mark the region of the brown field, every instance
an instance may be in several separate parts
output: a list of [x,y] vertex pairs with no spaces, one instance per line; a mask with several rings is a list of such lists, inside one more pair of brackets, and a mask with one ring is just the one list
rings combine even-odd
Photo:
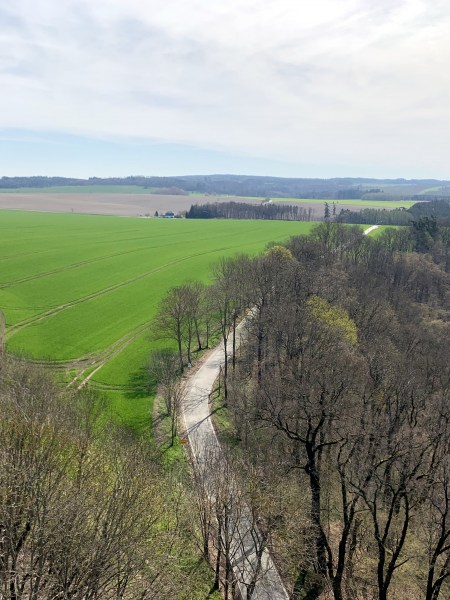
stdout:
[[[170,210],[176,213],[180,211],[188,210],[192,204],[211,202],[239,201],[259,204],[262,200],[253,198],[222,196],[178,195],[110,193],[53,193],[43,192],[19,193],[0,193],[0,209],[11,209],[31,211],[60,212],[67,212],[123,216],[153,216],[155,212],[162,213]],[[300,205],[306,209],[311,208],[313,219],[319,219],[323,217],[323,202],[304,200]],[[367,207],[367,203],[355,204],[346,204],[340,200],[338,209],[350,209],[356,211]],[[280,198],[277,202],[283,202]]]
[[0,198],[0,209],[12,209],[32,211],[67,212],[124,216],[153,216],[156,210],[160,213],[170,210],[176,212],[188,209],[195,200],[189,196],[145,194],[93,193],[61,193],[33,192],[31,193],[1,193]]

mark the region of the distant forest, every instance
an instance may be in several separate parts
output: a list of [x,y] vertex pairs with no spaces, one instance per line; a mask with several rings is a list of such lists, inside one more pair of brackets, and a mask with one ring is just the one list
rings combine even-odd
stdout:
[[428,198],[450,197],[450,181],[429,179],[424,180],[351,178],[333,178],[329,179],[309,178],[286,178],[262,176],[226,175],[209,175],[158,177],[132,176],[121,178],[106,178],[92,177],[88,179],[38,176],[32,177],[0,177],[0,189],[35,188],[42,188],[58,186],[90,186],[95,185],[140,186],[156,193],[161,189],[177,188],[180,192],[219,195],[229,195],[279,198],[284,197],[330,199],[372,199],[376,200],[407,199],[420,199],[423,194]]
[[389,225],[410,225],[422,217],[428,217],[438,219],[441,225],[448,227],[450,224],[450,201],[442,199],[440,200],[432,200],[424,202],[418,202],[412,206],[407,210],[403,208],[392,210],[366,208],[359,211],[341,210],[335,221],[340,223],[355,224],[366,224]]

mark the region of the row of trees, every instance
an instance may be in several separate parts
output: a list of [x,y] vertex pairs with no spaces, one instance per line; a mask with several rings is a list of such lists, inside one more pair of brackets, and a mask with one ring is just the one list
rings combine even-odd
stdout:
[[268,538],[286,578],[291,579],[294,598],[367,598],[424,598],[431,600],[447,597],[450,592],[450,460],[450,375],[447,337],[450,312],[449,232],[435,223],[419,221],[410,230],[389,230],[376,239],[364,238],[359,228],[345,228],[335,223],[322,223],[309,238],[295,238],[285,247],[274,247],[256,259],[240,257],[222,262],[210,289],[200,291],[202,298],[220,298],[220,304],[208,304],[210,317],[200,323],[219,323],[227,358],[237,315],[252,309],[247,324],[247,340],[237,362],[232,351],[224,375],[226,394],[223,399],[234,425],[236,451],[251,460],[250,470],[258,472],[258,486],[264,490],[265,501],[258,507],[260,519],[270,524]]
[[208,219],[212,218],[227,219],[240,219],[289,220],[308,221],[312,220],[313,212],[311,208],[306,209],[298,205],[294,204],[287,205],[268,201],[258,204],[252,204],[241,202],[229,201],[231,202],[219,202],[202,204],[193,204],[186,214],[186,218],[197,219]]

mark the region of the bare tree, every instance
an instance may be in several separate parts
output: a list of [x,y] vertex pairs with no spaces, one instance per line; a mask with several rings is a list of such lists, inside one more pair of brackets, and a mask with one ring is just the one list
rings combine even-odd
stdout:
[[[197,342],[197,350],[201,350],[203,346],[202,339],[202,321],[205,320],[205,328],[209,327],[209,318],[206,313],[207,307],[205,300],[204,286],[198,282],[188,282],[180,286],[171,289],[162,300],[152,328],[153,335],[158,339],[169,339],[175,341],[177,346],[180,373],[184,371],[185,362],[184,358],[186,353],[186,360],[189,365],[192,361],[192,345],[195,338]],[[206,346],[208,342],[208,330],[206,336]]]
[[169,339],[174,340],[177,345],[180,374],[184,369],[183,337],[185,333],[186,319],[186,307],[183,287],[181,287],[172,288],[162,300],[152,328],[152,331],[156,338]]
[[189,597],[189,582],[176,575],[171,554],[181,547],[179,524],[188,507],[182,507],[179,483],[174,486],[160,476],[159,469],[146,444],[123,437],[110,426],[103,431],[98,428],[98,400],[90,391],[71,398],[69,403],[46,377],[28,365],[3,359],[0,374],[0,596],[6,600],[52,600],[59,598],[114,600],[118,598],[147,600],[164,597]]

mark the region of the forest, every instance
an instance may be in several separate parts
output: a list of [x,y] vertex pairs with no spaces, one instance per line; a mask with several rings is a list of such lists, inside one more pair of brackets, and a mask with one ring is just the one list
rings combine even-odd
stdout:
[[[223,495],[211,501],[197,478],[193,483],[165,468],[158,451],[101,423],[101,407],[88,390],[70,398],[28,363],[2,356],[0,396],[0,593],[3,598],[205,598],[220,590],[226,598],[233,597],[235,586],[229,553],[230,505],[245,501],[258,527],[259,544],[269,549],[293,600],[406,599],[438,600],[450,597],[450,365],[448,349],[450,314],[450,230],[438,220],[420,216],[412,228],[387,229],[376,237],[363,236],[361,229],[327,221],[317,226],[311,235],[293,238],[284,245],[270,245],[262,256],[222,259],[215,267],[211,286],[190,282],[172,289],[162,301],[150,335],[172,341],[174,350],[160,351],[148,359],[148,386],[158,379],[164,412],[171,417],[170,444],[178,444],[181,389],[175,380],[205,348],[222,338],[226,359],[212,404],[216,427],[226,450],[222,465],[210,464]],[[234,332],[243,318],[245,341],[237,350]],[[230,472],[238,483],[239,494],[229,492]]]
[[[450,201],[442,198],[416,202],[408,209],[403,208],[390,210],[383,209],[367,208],[357,211],[353,211],[346,209],[341,210],[335,219],[336,222],[352,224],[367,224],[390,225],[399,226],[410,225],[422,217],[426,217],[434,219],[439,219],[440,224],[448,226],[450,223]],[[328,218],[330,217],[328,208]]]
[[[272,246],[264,255],[252,260],[244,257],[223,261],[216,269],[216,282],[198,297],[209,297],[209,310],[219,317],[228,360],[222,375],[221,392],[212,408],[244,487],[261,491],[254,507],[263,536],[296,599],[412,598],[432,600],[448,597],[450,572],[450,465],[449,461],[450,421],[450,372],[448,346],[450,295],[450,230],[426,218],[410,229],[389,229],[374,239],[362,235],[361,230],[327,222],[319,225],[311,236],[292,239],[286,246]],[[160,326],[178,339],[181,368],[202,334],[195,326],[202,321],[200,304],[182,303],[182,289],[173,289],[160,309]],[[245,345],[235,354],[233,344],[236,316],[251,308]],[[176,304],[178,329],[173,326]]]

